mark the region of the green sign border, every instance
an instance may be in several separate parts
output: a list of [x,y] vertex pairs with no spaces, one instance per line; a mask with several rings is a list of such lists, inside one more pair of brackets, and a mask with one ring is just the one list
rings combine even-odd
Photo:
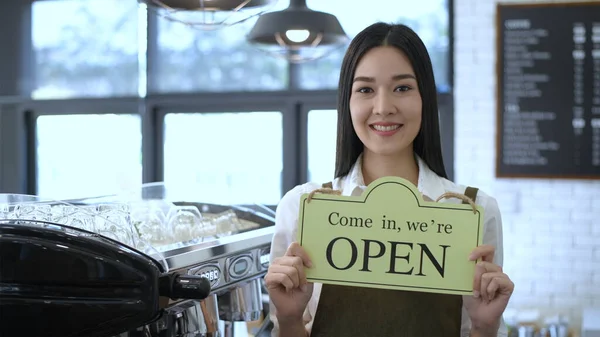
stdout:
[[[414,187],[407,185],[402,180],[390,181],[388,177],[386,181],[381,182],[369,185],[361,196],[341,196],[345,199],[340,199],[340,196],[333,196],[326,194],[314,194],[310,201],[320,200],[319,201],[358,203],[364,204],[373,190],[386,184],[398,184],[408,189],[414,195],[418,208],[444,208],[448,211],[466,211],[473,212],[472,206],[467,204],[450,204],[454,207],[463,205],[464,209],[448,208],[444,207],[444,203],[437,203],[433,201],[429,202],[424,200],[420,195],[415,193]],[[458,292],[461,294],[468,294],[472,293],[473,289],[461,289],[439,288],[411,286],[398,285],[396,286],[382,283],[350,281],[329,279],[320,279],[307,277],[307,281],[323,281],[343,285],[354,285],[359,284],[372,285],[376,285],[382,288],[393,289],[425,289],[452,292]],[[304,213],[306,205],[308,202],[308,194],[304,194],[301,199],[302,209],[300,221],[301,227],[299,243],[302,247],[305,227],[304,224]],[[479,246],[479,239],[483,224],[481,221],[481,206],[477,205],[476,213],[478,217],[477,236],[475,240],[475,247]],[[478,261],[473,261],[474,265]],[[423,205],[422,202],[428,204]]]

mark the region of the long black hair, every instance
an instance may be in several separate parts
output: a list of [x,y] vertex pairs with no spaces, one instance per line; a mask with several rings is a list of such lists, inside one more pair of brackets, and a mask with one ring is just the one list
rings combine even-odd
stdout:
[[364,55],[373,48],[381,46],[392,46],[403,52],[408,58],[414,70],[422,100],[422,120],[420,130],[413,143],[413,150],[415,154],[422,158],[432,171],[441,177],[447,178],[442,155],[436,86],[430,57],[424,44],[415,32],[407,26],[400,24],[393,25],[379,22],[371,25],[358,34],[351,43],[344,57],[341,69],[338,92],[338,125],[335,173],[335,178],[347,175],[363,150],[364,146],[357,135],[352,123],[349,104],[356,67]]

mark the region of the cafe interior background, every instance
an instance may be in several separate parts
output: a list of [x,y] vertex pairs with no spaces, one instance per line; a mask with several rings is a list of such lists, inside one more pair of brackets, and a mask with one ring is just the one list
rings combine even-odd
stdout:
[[[198,26],[199,14],[167,17],[168,10],[157,11],[135,0],[1,0],[0,11],[0,192],[36,195],[60,200],[117,193],[145,183],[163,181],[180,194],[193,199],[200,193],[222,203],[257,203],[274,208],[285,191],[305,181],[329,182],[333,173],[336,125],[336,87],[345,43],[338,49],[303,47],[300,52],[276,54],[273,47],[265,52],[247,36],[261,16],[208,30]],[[503,219],[504,269],[517,285],[504,318],[511,324],[535,321],[540,327],[561,321],[580,336],[586,328],[600,336],[600,148],[600,127],[587,124],[584,136],[577,138],[583,149],[579,161],[590,162],[584,175],[572,168],[573,154],[570,150],[531,171],[519,171],[519,165],[497,170],[499,132],[498,123],[498,2],[491,0],[424,0],[416,2],[393,0],[306,0],[308,8],[335,15],[349,38],[374,21],[402,22],[416,30],[425,41],[433,61],[438,87],[445,165],[456,183],[478,187],[497,198]],[[543,123],[545,142],[562,142],[561,134],[574,132],[570,116],[567,123]],[[567,89],[543,93],[539,100],[573,100],[571,76],[553,84]],[[595,98],[596,109],[600,109],[600,56],[595,59],[593,90],[586,90],[585,101]],[[585,22],[587,38],[600,43],[600,7],[594,7],[597,23]],[[555,51],[573,48],[571,30],[551,41]],[[290,2],[279,0],[269,11],[285,10]],[[293,59],[317,54],[324,50],[329,53],[317,60]],[[542,28],[554,20],[537,15],[535,20]],[[509,1],[501,4],[528,3],[547,5],[549,1]],[[556,113],[572,115],[570,108]],[[572,20],[565,27],[575,27]]]

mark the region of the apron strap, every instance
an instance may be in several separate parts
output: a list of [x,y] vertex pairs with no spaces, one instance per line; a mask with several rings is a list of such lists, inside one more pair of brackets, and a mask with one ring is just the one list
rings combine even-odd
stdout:
[[[464,193],[464,195],[471,199],[474,203],[475,202],[477,195],[479,189],[474,187],[469,187],[471,186],[467,187]],[[463,200],[463,204],[467,204],[469,203]]]

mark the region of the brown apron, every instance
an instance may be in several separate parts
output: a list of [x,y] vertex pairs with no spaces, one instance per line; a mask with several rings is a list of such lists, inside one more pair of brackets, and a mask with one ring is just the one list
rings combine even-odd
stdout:
[[[323,284],[319,301],[311,332],[311,337],[459,337],[461,330],[462,296],[405,291],[368,288]],[[466,196],[475,201],[478,189],[469,187],[465,192]],[[331,189],[331,183],[322,186]]]

